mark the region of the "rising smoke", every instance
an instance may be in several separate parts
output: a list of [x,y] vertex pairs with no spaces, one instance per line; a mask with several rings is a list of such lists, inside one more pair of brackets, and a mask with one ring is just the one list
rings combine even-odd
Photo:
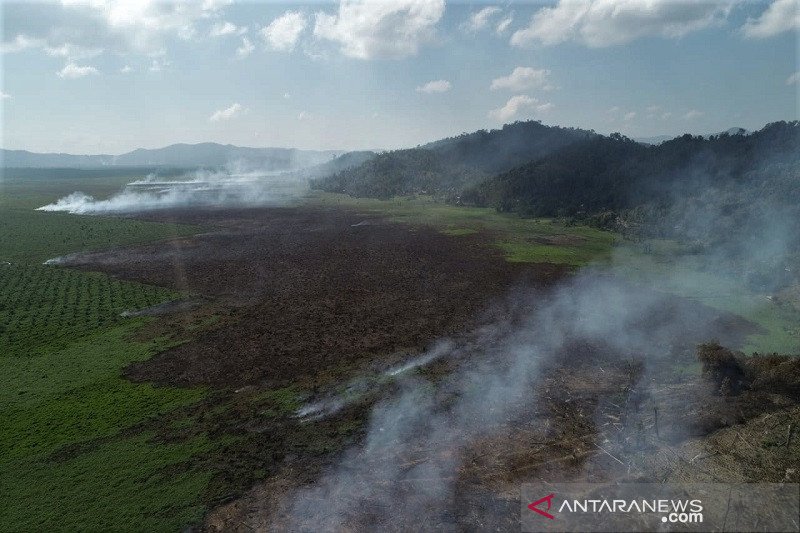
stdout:
[[[464,449],[479,439],[492,434],[534,407],[537,389],[551,364],[577,358],[575,346],[589,346],[592,350],[655,363],[684,350],[717,328],[713,318],[698,308],[677,308],[668,296],[622,280],[606,271],[589,269],[547,295],[528,293],[511,300],[502,320],[489,322],[466,338],[433,347],[435,358],[447,357],[459,362],[459,368],[438,385],[417,377],[402,380],[400,393],[373,408],[364,442],[348,451],[338,465],[313,485],[297,492],[288,511],[289,530],[304,530],[312,526],[327,530],[367,530],[380,526],[400,530],[412,527],[454,525],[445,515],[453,507]],[[450,348],[447,354],[441,354],[443,346]],[[412,461],[421,454],[425,460]]]
[[[515,294],[504,312],[494,314],[505,318],[486,322],[482,328],[461,338],[437,343],[430,353],[431,360],[451,359],[458,369],[437,384],[418,376],[400,378],[400,392],[378,403],[372,410],[365,438],[314,484],[298,490],[271,524],[291,531],[456,528],[459,520],[453,515],[468,449],[478,440],[506,430],[509,423],[533,411],[546,373],[555,365],[572,366],[585,352],[611,354],[618,360],[632,361],[644,367],[631,385],[652,394],[653,367],[680,359],[691,363],[696,344],[716,340],[738,349],[752,325],[726,324],[727,318],[703,305],[720,295],[709,295],[709,281],[723,275],[759,274],[759,284],[738,278],[739,283],[758,291],[746,305],[765,305],[767,293],[795,282],[797,210],[754,190],[733,184],[725,188],[705,187],[707,197],[676,193],[671,207],[658,222],[680,230],[697,247],[633,274],[629,257],[616,253],[610,265],[588,268],[549,293]],[[690,420],[673,418],[661,433],[684,437],[691,433]],[[692,295],[692,300],[680,299],[668,293]],[[741,206],[745,197],[754,201],[748,209]],[[616,438],[629,439],[628,427]],[[345,406],[338,403],[330,415]],[[724,309],[726,302],[713,302]],[[315,414],[327,415],[321,407]],[[588,413],[589,420],[600,415]]]
[[280,205],[299,197],[307,188],[307,181],[291,172],[272,172],[244,171],[232,166],[222,171],[197,170],[175,179],[164,179],[152,174],[143,179],[131,182],[120,192],[106,199],[96,199],[81,192],[76,192],[37,209],[43,211],[62,211],[75,214],[125,214],[173,208],[192,207],[216,208],[223,207],[247,207]]

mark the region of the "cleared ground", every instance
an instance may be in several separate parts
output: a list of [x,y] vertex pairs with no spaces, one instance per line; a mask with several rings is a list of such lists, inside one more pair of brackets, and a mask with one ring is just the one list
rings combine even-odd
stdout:
[[[14,353],[0,357],[4,381],[2,415],[9,422],[0,434],[5,453],[0,461],[0,529],[123,529],[134,522],[144,529],[175,529],[204,520],[206,528],[245,529],[281,519],[283,500],[295,488],[315,481],[350,446],[362,441],[372,405],[396,392],[399,385],[384,375],[388,367],[418,354],[440,337],[458,338],[506,313],[520,312],[505,304],[509,295],[526,294],[533,304],[580,265],[610,258],[614,235],[557,221],[523,220],[490,212],[433,204],[424,199],[369,204],[337,197],[314,198],[305,206],[265,209],[173,211],[126,219],[86,217],[34,212],[31,208],[53,200],[19,191],[6,195],[5,221],[19,237],[0,242],[0,256],[15,259],[5,275],[0,319],[14,327]],[[645,427],[646,453],[668,451],[652,437],[652,422],[643,414],[621,413],[608,405],[630,395],[630,361],[591,345],[554,361],[546,389],[565,392],[547,399],[535,391],[519,400],[521,407],[536,399],[536,410],[497,428],[497,433],[458,451],[470,458],[459,477],[459,499],[435,525],[470,527],[490,518],[501,528],[518,510],[512,494],[520,480],[548,474],[547,465],[565,463],[577,473],[597,462],[597,479],[613,479],[617,462],[594,446],[615,431],[593,416],[632,416],[628,428]],[[660,402],[680,404],[687,380],[700,374],[691,346],[709,331],[726,343],[741,345],[764,329],[733,314],[676,296],[650,319],[654,323],[678,313],[692,318],[682,338],[680,356],[660,374],[671,387]],[[301,421],[295,413],[309,401],[339,392],[348,395],[348,403],[332,416],[314,421]],[[441,360],[411,372],[434,383],[443,382],[459,365]],[[747,416],[724,414],[697,434],[760,418],[749,410]],[[642,449],[612,440],[611,454],[628,463],[643,455]],[[784,416],[782,404],[773,398],[759,403],[763,412]],[[537,433],[547,419],[563,421],[558,431]],[[40,266],[41,260],[69,254],[61,266]],[[407,461],[431,461],[431,452],[422,449]],[[776,479],[781,462],[775,468],[763,469],[762,479]],[[150,309],[151,305],[176,298],[183,303]],[[121,311],[149,308],[135,319]],[[597,380],[597,365],[603,367],[608,379]],[[91,182],[79,187],[91,195]],[[360,385],[355,396],[347,383]]]

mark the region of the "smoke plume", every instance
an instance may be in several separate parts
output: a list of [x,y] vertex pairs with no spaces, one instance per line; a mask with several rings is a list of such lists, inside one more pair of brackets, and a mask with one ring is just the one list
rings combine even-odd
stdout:
[[176,179],[164,179],[152,174],[143,179],[131,182],[120,192],[106,199],[97,199],[78,191],[37,209],[43,211],[61,211],[76,214],[124,214],[172,208],[191,207],[217,208],[222,207],[252,207],[284,204],[300,196],[307,188],[307,181],[290,172],[270,172],[244,171],[233,167],[219,171],[197,170]]

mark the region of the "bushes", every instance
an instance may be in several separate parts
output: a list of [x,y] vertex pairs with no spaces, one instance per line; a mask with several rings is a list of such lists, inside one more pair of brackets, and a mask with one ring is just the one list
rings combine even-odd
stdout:
[[703,375],[712,382],[720,393],[724,395],[736,395],[749,386],[739,359],[733,352],[716,343],[700,344],[697,353],[698,358],[702,364]]
[[782,394],[796,399],[800,398],[800,356],[777,355],[779,354],[763,355],[755,354],[750,358],[739,352],[734,352],[716,343],[709,343],[698,346],[697,356],[702,365],[703,374],[712,382],[722,395],[736,395],[746,389],[770,394]]

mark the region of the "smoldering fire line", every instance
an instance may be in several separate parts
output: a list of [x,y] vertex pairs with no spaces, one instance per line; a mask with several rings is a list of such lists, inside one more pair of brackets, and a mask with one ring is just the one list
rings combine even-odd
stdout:
[[239,171],[235,168],[216,171],[196,170],[175,180],[161,179],[154,175],[128,183],[122,191],[106,199],[98,199],[80,192],[75,192],[53,203],[37,208],[41,211],[60,211],[76,214],[98,214],[133,213],[173,208],[192,207],[250,207],[282,205],[302,195],[308,188],[307,180],[292,172],[279,172]]
[[[582,344],[600,346],[621,356],[656,361],[673,353],[675,339],[686,338],[687,331],[712,331],[711,317],[708,323],[698,323],[698,316],[676,314],[664,319],[665,295],[626,283],[606,270],[587,270],[535,303],[525,302],[523,316],[484,327],[466,352],[459,355],[462,365],[439,385],[414,376],[403,379],[400,394],[374,407],[363,443],[347,451],[340,462],[315,483],[299,490],[290,497],[288,517],[278,517],[275,526],[298,530],[311,525],[331,530],[346,526],[368,527],[383,524],[404,524],[437,523],[453,501],[464,451],[474,441],[492,434],[504,425],[532,408],[533,396],[553,362],[568,357],[572,347]],[[424,459],[412,460],[420,450],[424,450]]]

